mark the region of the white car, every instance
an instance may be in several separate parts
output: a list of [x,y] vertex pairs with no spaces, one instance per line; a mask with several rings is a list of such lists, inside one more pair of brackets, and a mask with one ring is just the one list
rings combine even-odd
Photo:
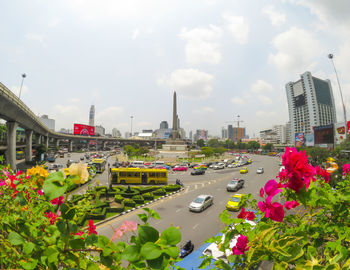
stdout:
[[213,167],[214,170],[223,169],[225,168],[225,164],[223,163],[219,163],[214,166]]
[[[208,256],[212,256],[214,260],[218,260],[221,259],[225,262],[228,263],[227,257],[231,255],[232,253],[232,248],[236,245],[239,235],[237,235],[232,239],[230,240],[229,245],[229,249],[225,249],[225,252],[221,251],[220,251],[218,246],[215,242],[211,244],[203,251],[203,255]],[[246,222],[253,226],[256,226],[256,223],[252,221],[246,220],[244,221]],[[223,235],[221,239],[220,244],[223,244],[225,240],[225,235]]]
[[264,171],[263,167],[260,167],[258,168],[256,173],[259,174],[263,174],[264,172]]
[[229,168],[234,168],[238,167],[238,164],[236,163],[232,163],[227,166]]
[[190,203],[189,208],[190,211],[199,212],[203,211],[205,209],[213,204],[213,196],[211,195],[199,195],[197,198]]

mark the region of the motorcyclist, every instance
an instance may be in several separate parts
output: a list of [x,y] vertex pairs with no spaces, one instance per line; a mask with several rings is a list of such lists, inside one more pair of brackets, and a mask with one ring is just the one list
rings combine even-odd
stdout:
[[179,179],[176,179],[176,184],[178,185],[182,185],[180,186],[184,187],[183,181],[182,183]]
[[189,251],[191,249],[192,245],[192,243],[190,239],[189,241],[187,241],[183,248],[184,250]]

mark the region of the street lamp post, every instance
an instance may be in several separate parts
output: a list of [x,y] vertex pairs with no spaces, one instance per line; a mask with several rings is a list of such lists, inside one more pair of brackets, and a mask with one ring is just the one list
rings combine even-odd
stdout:
[[130,131],[131,134],[131,138],[132,136],[132,128],[133,116],[130,116],[131,120],[131,133]]
[[345,140],[347,139],[348,131],[347,123],[346,110],[343,98],[342,91],[338,76],[337,72],[333,59],[333,54],[328,54],[328,57],[331,61],[333,65],[334,70],[335,72],[338,85],[338,86],[340,93],[343,109],[345,125]]
[[19,100],[21,96],[22,85],[23,87],[24,78],[26,78],[26,74],[24,72],[22,75],[22,79],[19,93]]

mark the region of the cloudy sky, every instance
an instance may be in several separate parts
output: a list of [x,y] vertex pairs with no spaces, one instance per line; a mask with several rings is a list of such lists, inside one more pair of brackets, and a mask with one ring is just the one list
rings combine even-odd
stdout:
[[259,130],[269,128],[274,124],[284,124],[288,119],[285,84],[298,79],[303,72],[309,71],[316,77],[332,80],[338,119],[342,119],[341,102],[333,68],[327,54],[333,52],[345,100],[350,113],[350,4],[348,0],[239,0],[178,0],[174,1],[162,0],[70,0],[50,1],[0,0],[1,6],[0,29],[0,81],[18,95],[22,73],[27,73],[22,90],[22,99],[37,115],[47,114],[56,120],[56,129],[73,127],[73,123],[87,124],[90,106],[94,103],[96,110],[96,124],[102,124],[109,133],[114,126],[123,132],[130,131],[130,116],[133,115],[133,130],[156,129],[162,120],[172,121],[172,91],[176,90],[178,94],[178,111],[182,127],[187,131],[208,128],[210,135],[220,135],[222,127],[236,120],[239,115],[250,136],[258,135]]

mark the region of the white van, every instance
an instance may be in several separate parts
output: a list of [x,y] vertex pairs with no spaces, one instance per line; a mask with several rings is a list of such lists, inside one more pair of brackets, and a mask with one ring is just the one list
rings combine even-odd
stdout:
[[132,161],[131,164],[131,166],[135,167],[144,166],[144,162],[142,161]]
[[163,161],[155,161],[154,165],[157,166],[161,166],[165,165],[165,162]]

